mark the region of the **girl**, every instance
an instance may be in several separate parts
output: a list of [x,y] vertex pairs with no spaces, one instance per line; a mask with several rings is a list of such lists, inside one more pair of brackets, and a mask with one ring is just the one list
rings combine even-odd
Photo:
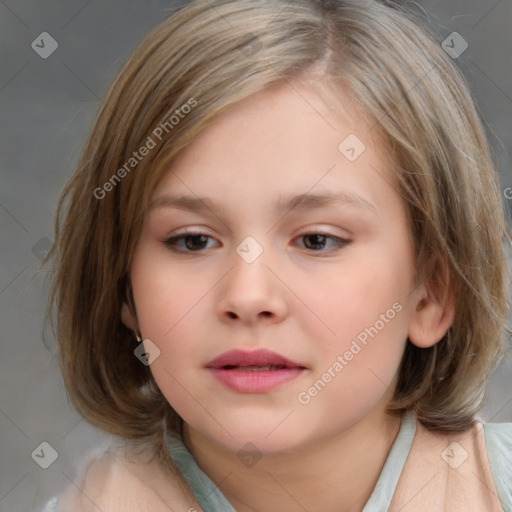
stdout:
[[486,379],[504,352],[502,332],[506,311],[505,226],[496,175],[484,133],[466,85],[450,59],[407,12],[373,0],[299,1],[196,0],[154,30],[137,49],[108,94],[76,172],[59,205],[55,256],[59,265],[53,291],[62,369],[70,396],[80,413],[95,426],[134,442],[111,450],[89,466],[53,510],[151,511],[430,511],[512,511],[512,425],[483,424],[477,417]]

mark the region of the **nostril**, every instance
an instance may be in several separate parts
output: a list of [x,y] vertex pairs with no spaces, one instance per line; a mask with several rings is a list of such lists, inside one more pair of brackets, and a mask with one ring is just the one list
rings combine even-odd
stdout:
[[[268,311],[261,311],[258,316],[268,317],[272,317],[273,315],[273,313]],[[229,311],[226,313],[228,317],[232,319],[236,319],[240,317],[235,313],[231,311]]]

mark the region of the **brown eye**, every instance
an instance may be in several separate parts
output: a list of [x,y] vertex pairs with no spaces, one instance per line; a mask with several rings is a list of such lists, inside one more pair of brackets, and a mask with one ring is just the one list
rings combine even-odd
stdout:
[[177,252],[199,252],[207,248],[208,241],[214,239],[208,236],[201,233],[194,233],[190,234],[187,234],[171,237],[164,242],[166,246]]
[[301,235],[300,239],[304,240],[304,247],[313,251],[320,252],[327,252],[325,249],[332,249],[341,248],[349,243],[349,240],[343,239],[330,235],[319,233],[308,233]]
[[324,248],[327,240],[327,238],[325,235],[317,234],[310,234],[303,237],[306,242],[305,245],[308,249],[312,249],[316,250]]

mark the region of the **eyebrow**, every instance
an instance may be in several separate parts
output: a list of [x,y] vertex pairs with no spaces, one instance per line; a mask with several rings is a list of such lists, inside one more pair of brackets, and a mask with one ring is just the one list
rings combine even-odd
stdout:
[[[292,210],[299,212],[306,212],[315,209],[340,206],[352,206],[367,210],[377,215],[379,214],[375,205],[357,194],[350,192],[340,192],[334,193],[312,194],[308,193],[287,197],[281,197],[277,202],[275,207],[276,213],[290,212]],[[197,197],[182,195],[173,196],[165,195],[157,198],[150,203],[149,207],[149,211],[159,208],[168,207],[190,211],[199,212],[222,212],[224,209],[223,205],[216,203],[209,198],[205,197]]]

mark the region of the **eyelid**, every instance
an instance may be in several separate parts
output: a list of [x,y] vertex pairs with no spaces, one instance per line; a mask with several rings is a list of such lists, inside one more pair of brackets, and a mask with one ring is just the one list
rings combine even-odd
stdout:
[[211,238],[215,238],[207,233],[207,228],[199,227],[185,227],[174,232],[170,235],[166,237],[166,240],[183,236],[205,235]]
[[316,234],[324,236],[329,237],[340,239],[347,239],[343,236],[335,234],[327,231],[320,228],[317,229],[313,228],[314,229],[309,229],[305,231],[301,232],[297,235],[298,237]]
[[167,243],[175,239],[185,238],[191,236],[204,236],[211,239],[215,239],[215,237],[207,233],[204,228],[183,228],[183,230],[176,231],[169,236],[165,237],[164,241],[162,242]]
[[[308,227],[301,230],[295,235],[293,239],[304,236],[316,234],[345,241],[351,241],[354,235],[345,229],[342,230],[342,233],[337,233],[333,232],[335,228],[332,226],[318,227],[314,226],[312,227]],[[337,228],[337,232],[341,230],[341,228]]]

